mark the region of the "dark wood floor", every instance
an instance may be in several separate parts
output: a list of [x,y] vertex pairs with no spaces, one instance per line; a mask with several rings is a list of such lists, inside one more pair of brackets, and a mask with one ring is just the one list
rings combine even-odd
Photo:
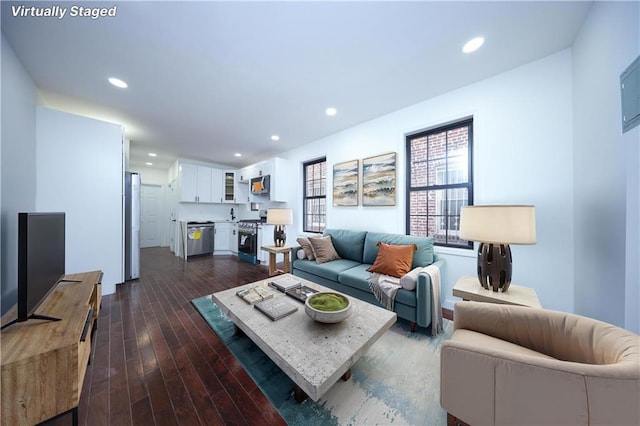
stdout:
[[[115,294],[103,297],[93,353],[82,391],[78,415],[80,425],[149,425],[286,424],[221,341],[189,302],[194,298],[267,277],[267,268],[239,261],[235,256],[204,257],[186,262],[176,257],[166,248],[148,248],[141,251],[141,278],[118,286]],[[57,419],[56,424],[70,424],[70,416]]]

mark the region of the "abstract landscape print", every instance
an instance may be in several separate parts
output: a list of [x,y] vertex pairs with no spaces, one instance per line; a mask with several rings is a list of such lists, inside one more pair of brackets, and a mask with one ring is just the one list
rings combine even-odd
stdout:
[[363,206],[394,206],[396,198],[396,153],[394,152],[363,159],[362,172],[363,177],[362,196]]
[[335,164],[333,168],[333,206],[358,206],[358,187],[359,159],[346,162]]

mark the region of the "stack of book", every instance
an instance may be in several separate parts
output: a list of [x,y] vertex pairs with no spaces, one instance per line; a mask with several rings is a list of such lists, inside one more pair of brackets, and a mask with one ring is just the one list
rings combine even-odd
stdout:
[[282,276],[272,279],[269,283],[269,285],[291,297],[303,303],[307,300],[305,299],[312,294],[318,291],[302,284],[300,280],[292,276]]
[[278,320],[297,311],[298,307],[290,304],[285,298],[280,297],[262,301],[254,305],[256,309],[257,309],[263,313],[273,321]]
[[273,292],[263,287],[259,286],[255,286],[237,290],[236,294],[246,302],[252,304],[265,300],[272,298],[275,294]]
[[282,277],[275,278],[270,281],[269,284],[271,286],[282,292],[286,292],[286,291],[297,287],[301,287],[302,285],[301,281],[292,276],[280,276]]

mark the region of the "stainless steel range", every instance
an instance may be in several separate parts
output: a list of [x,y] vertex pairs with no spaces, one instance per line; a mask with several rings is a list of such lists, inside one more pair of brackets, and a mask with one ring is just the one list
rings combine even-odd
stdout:
[[240,260],[246,261],[255,264],[259,264],[260,262],[257,257],[258,245],[258,234],[264,221],[260,219],[242,220],[238,221],[238,256]]

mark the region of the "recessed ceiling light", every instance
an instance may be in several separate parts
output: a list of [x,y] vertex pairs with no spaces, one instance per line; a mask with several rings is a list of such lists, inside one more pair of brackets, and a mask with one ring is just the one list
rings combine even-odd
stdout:
[[271,138],[271,140],[276,141],[277,141],[281,138],[277,135],[272,135]]
[[240,157],[243,155],[240,153],[235,153],[234,156],[236,157]]
[[150,162],[146,162],[145,164],[149,166],[152,166],[154,164]]
[[463,45],[462,51],[465,53],[470,53],[476,50],[482,46],[485,40],[483,37],[475,37]]
[[128,84],[122,80],[117,78],[112,77],[107,80],[113,85],[120,88],[127,88],[128,86]]
[[335,108],[331,107],[330,107],[326,109],[325,112],[328,116],[332,116],[336,115],[337,111]]
[[158,154],[154,153],[151,152],[147,154],[151,157],[156,157],[157,155]]

